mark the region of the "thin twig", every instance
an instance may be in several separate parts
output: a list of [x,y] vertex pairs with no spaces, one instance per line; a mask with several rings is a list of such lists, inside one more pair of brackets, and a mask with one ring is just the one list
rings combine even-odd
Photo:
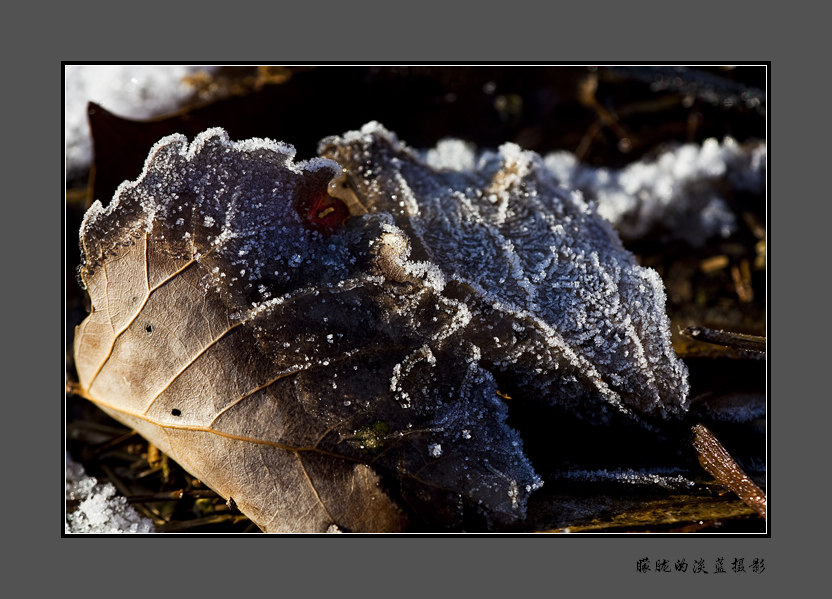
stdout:
[[692,428],[694,437],[693,444],[697,452],[699,461],[703,468],[720,483],[735,493],[744,502],[755,510],[765,519],[767,514],[767,503],[765,494],[743,471],[709,429],[698,423]]
[[766,337],[737,333],[698,326],[690,326],[681,331],[686,336],[705,342],[729,347],[764,356],[766,352]]
[[130,439],[134,438],[139,434],[134,431],[130,430],[109,440],[94,448],[90,451],[89,456],[91,458],[98,456],[108,451]]

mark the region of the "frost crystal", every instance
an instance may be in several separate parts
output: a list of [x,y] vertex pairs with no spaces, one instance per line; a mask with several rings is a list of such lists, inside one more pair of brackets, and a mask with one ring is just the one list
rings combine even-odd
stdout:
[[677,489],[687,487],[692,487],[696,484],[684,476],[669,474],[659,469],[652,472],[642,472],[631,470],[619,470],[611,471],[603,469],[593,471],[573,470],[560,475],[564,478],[591,482],[612,481],[631,485],[658,486],[669,489]]

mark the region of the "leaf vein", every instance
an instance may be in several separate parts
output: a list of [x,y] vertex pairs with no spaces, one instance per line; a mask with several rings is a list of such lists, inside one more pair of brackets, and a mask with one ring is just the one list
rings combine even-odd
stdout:
[[233,325],[217,337],[203,347],[194,357],[190,359],[186,365],[175,374],[153,398],[144,411],[144,415],[149,411],[161,395],[185,372],[192,366],[193,366],[200,357],[223,338],[236,328],[244,324],[244,320]]
[[[114,335],[107,354],[102,360],[86,388],[91,389],[101,371],[112,355],[116,343],[120,337],[135,321],[142,312],[152,294],[192,265],[198,262],[197,257],[193,257],[185,264],[151,289],[149,286],[149,278],[147,258],[148,236],[147,232],[144,233],[145,245],[145,265],[147,288],[147,292],[144,299],[133,316],[117,333],[113,326]],[[105,283],[105,293],[107,300],[107,311],[110,323],[112,328],[112,315],[109,305],[109,298],[108,283]],[[214,251],[218,246],[214,246],[208,251],[200,257],[204,257]],[[106,267],[106,263],[103,263],[105,278],[108,281]]]
[[295,452],[299,465],[311,488],[317,500],[333,524],[337,524],[337,523],[328,509],[326,505],[320,496],[315,485],[304,464],[301,455]]

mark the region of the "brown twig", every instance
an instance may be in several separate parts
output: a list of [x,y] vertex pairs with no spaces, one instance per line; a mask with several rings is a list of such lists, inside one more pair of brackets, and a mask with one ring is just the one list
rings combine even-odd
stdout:
[[720,483],[735,493],[744,502],[755,510],[765,519],[767,514],[767,503],[765,493],[748,477],[716,438],[711,431],[701,424],[693,426],[693,444],[702,467]]
[[766,337],[737,333],[697,326],[692,326],[686,328],[681,331],[686,336],[705,342],[724,346],[765,356],[766,351]]

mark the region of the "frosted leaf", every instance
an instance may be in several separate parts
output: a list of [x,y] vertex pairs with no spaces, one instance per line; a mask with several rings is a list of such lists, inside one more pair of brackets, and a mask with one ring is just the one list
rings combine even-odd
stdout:
[[[366,211],[391,215],[400,234],[410,242],[389,275],[419,287],[420,278],[407,274],[409,262],[435,264],[444,282],[440,300],[458,312],[447,330],[438,334],[444,344],[466,339],[479,349],[475,360],[489,373],[514,379],[531,397],[592,412],[599,403],[621,411],[666,416],[687,410],[687,371],[671,348],[663,286],[656,272],[637,265],[633,256],[623,249],[614,230],[577,194],[562,189],[539,157],[511,143],[480,155],[475,169],[435,169],[376,122],[360,130],[322,141],[321,152],[346,168]],[[412,312],[414,326],[418,326],[418,312]]]
[[638,266],[611,228],[580,195],[563,190],[539,157],[512,144],[438,171],[375,122],[360,130],[322,141],[320,158],[296,164],[292,147],[268,140],[230,141],[222,129],[207,130],[191,142],[175,134],[154,145],[138,181],[122,183],[109,207],[95,202],[82,223],[82,277],[94,309],[76,333],[75,354],[81,391],[110,414],[143,434],[268,531],[395,530],[404,524],[392,502],[403,500],[409,512],[441,526],[459,526],[466,510],[478,510],[494,528],[523,519],[529,495],[544,484],[524,452],[522,435],[510,426],[503,385],[510,385],[514,399],[564,407],[586,417],[602,417],[612,409],[636,417],[671,417],[687,410],[687,372],[671,350],[662,284],[656,272]]

